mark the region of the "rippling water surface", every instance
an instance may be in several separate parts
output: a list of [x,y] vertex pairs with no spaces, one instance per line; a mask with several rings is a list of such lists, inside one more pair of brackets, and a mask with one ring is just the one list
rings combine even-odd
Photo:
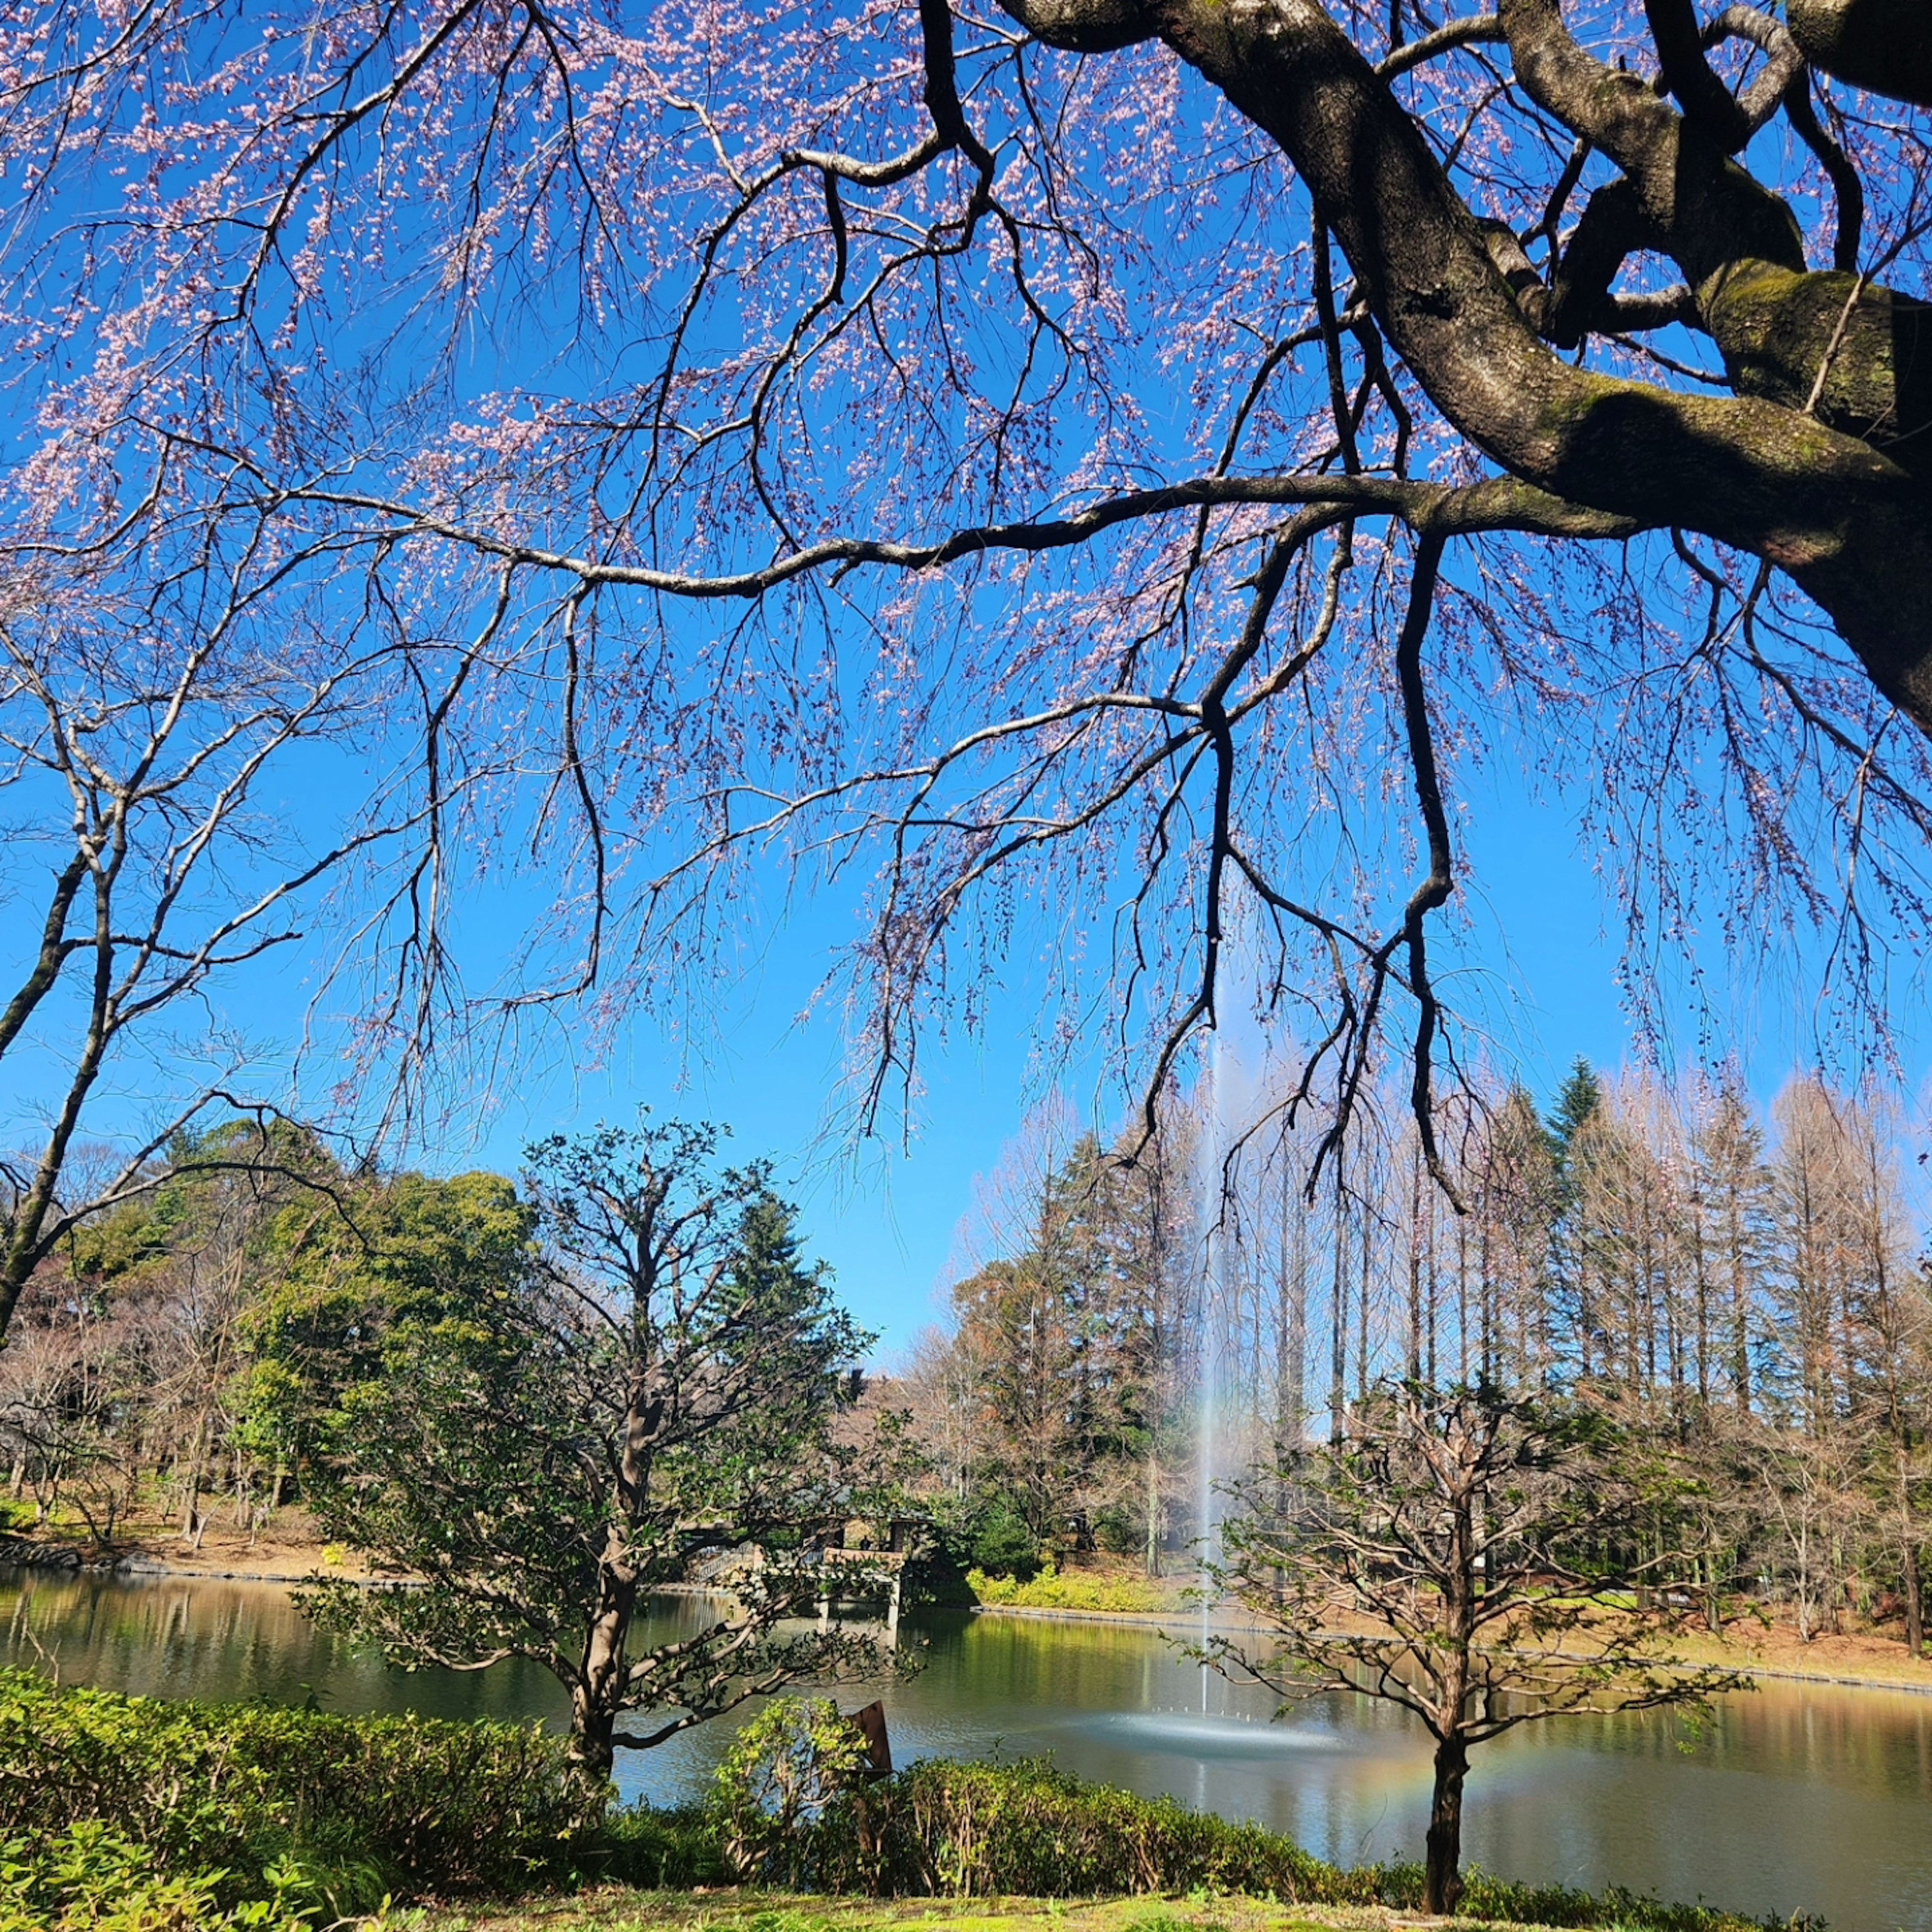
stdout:
[[[1780,1683],[1724,1702],[1713,1722],[1694,1730],[1669,1714],[1532,1726],[1476,1754],[1465,1814],[1467,1854],[1490,1868],[1520,1878],[1630,1888],[1756,1912],[1820,1913],[1844,1932],[1932,1932],[1932,1696]],[[1282,1828],[1320,1856],[1342,1862],[1420,1854],[1427,1797],[1426,1740],[1402,1715],[1358,1699],[1316,1700],[1274,1723],[1265,1696],[1208,1683],[1149,1630],[1072,1622],[956,1617],[908,1627],[926,1666],[911,1682],[844,1689],[848,1704],[876,1690],[886,1698],[898,1757],[1046,1752],[1082,1774]],[[398,1672],[314,1630],[275,1587],[173,1580],[97,1581],[0,1573],[0,1660],[57,1670],[62,1680],[149,1694],[298,1702],[312,1686],[326,1708],[350,1712],[412,1708],[441,1715],[559,1718],[562,1697],[541,1671],[511,1664],[476,1675]],[[725,1744],[724,1730],[712,1725],[619,1765],[623,1789],[662,1799],[695,1790]],[[695,1614],[692,1605],[671,1604],[662,1619],[668,1628]]]

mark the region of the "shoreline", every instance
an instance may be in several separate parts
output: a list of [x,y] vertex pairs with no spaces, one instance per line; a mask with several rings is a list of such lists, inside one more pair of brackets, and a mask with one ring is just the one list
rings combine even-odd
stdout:
[[[138,1551],[91,1563],[73,1547],[29,1544],[11,1538],[0,1544],[0,1568],[51,1576],[236,1582],[292,1588],[323,1576],[370,1586],[386,1580],[368,1575],[343,1576],[314,1562],[304,1568],[223,1568],[166,1562]],[[1921,1676],[1876,1675],[1823,1664],[1809,1669],[1758,1660],[1748,1649],[1739,1659],[1725,1654],[1714,1660],[1744,1677],[1771,1682],[1932,1696],[1932,1658],[1920,1660]],[[1198,1628],[1198,1611],[1186,1609],[1168,1612],[1118,1612],[978,1604],[940,1607],[969,1616],[1123,1627],[1164,1635],[1185,1626]],[[1216,1616],[1208,1622],[1210,1630],[1257,1631],[1268,1627],[1252,1618]],[[1701,1644],[1697,1647],[1729,1652],[1731,1646]]]
[[[1742,1677],[1855,1689],[1897,1691],[1913,1695],[1932,1696],[1932,1659],[1922,1660],[1926,1673],[1924,1679],[1845,1674],[1823,1669],[1806,1670],[1760,1664],[1726,1661],[1725,1666]],[[1190,1613],[1116,1612],[994,1605],[974,1605],[968,1612],[973,1616],[1131,1625],[1153,1628],[1190,1616]],[[1218,1618],[1210,1620],[1212,1629],[1264,1630],[1268,1626],[1253,1620]]]

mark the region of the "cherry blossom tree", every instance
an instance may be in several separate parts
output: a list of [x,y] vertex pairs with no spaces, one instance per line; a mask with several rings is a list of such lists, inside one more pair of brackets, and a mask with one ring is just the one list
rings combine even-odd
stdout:
[[916,1085],[922,1025],[982,1018],[990,971],[1024,932],[1055,994],[1111,984],[1121,1063],[1150,1094],[1225,1000],[1230,931],[1259,935],[1264,992],[1315,1044],[1290,1108],[1322,1092],[1324,1137],[1345,1134],[1381,1038],[1400,1040],[1425,1162],[1442,1178],[1432,1103],[1458,1052],[1451,983],[1474,774],[1522,770],[1582,815],[1622,890],[1639,1004],[1656,953],[1701,928],[1751,948],[1822,932],[1839,1013],[1870,1018],[1898,935],[1923,926],[1932,552],[1916,441],[1932,406],[1922,345],[1932,39],[1906,0],[1793,0],[1783,11],[1676,0],[1500,0],[1493,14],[1414,0],[1008,0],[988,10],[860,0],[416,0],[410,4],[66,0],[8,8],[0,29],[0,291],[16,424],[0,508],[7,570],[80,572],[107,598],[260,532],[281,570],[271,594],[349,634],[378,621],[426,700],[413,754],[427,799],[448,760],[492,774],[476,822],[500,847],[523,842],[550,884],[526,961],[536,985],[662,1000],[743,925],[763,866],[870,882],[846,970],[864,1035],[859,1118]]

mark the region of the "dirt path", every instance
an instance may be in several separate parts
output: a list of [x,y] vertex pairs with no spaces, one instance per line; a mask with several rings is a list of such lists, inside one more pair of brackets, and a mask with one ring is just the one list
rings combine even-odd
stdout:
[[225,1511],[208,1520],[198,1541],[182,1538],[173,1520],[133,1520],[119,1529],[111,1544],[104,1547],[76,1527],[62,1523],[29,1536],[0,1538],[0,1561],[34,1568],[290,1583],[320,1574],[366,1580],[374,1574],[363,1560],[338,1546],[327,1545],[301,1510],[291,1508],[277,1512],[269,1522],[252,1531],[242,1527]]

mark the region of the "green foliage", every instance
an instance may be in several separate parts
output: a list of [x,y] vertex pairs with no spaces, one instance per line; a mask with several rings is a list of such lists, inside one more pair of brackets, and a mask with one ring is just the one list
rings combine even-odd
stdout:
[[1059,1571],[1049,1562],[1030,1581],[1022,1582],[1011,1576],[992,1576],[976,1569],[968,1572],[967,1581],[977,1601],[984,1605],[1117,1614],[1154,1614],[1176,1608],[1175,1594],[1157,1582],[1138,1577],[1106,1577]]
[[[800,1672],[839,1669],[866,1641],[849,1630],[814,1636],[784,1626],[818,1586],[806,1552],[862,1508],[854,1448],[835,1439],[832,1425],[856,1394],[851,1367],[869,1340],[836,1305],[825,1270],[807,1263],[764,1164],[722,1167],[713,1128],[650,1123],[544,1142],[530,1150],[525,1197],[465,1198],[488,1238],[452,1246],[440,1216],[449,1202],[424,1183],[410,1196],[424,1210],[409,1270],[398,1267],[378,1316],[344,1326],[353,1298],[314,1304],[304,1316],[333,1399],[291,1412],[310,1447],[305,1495],[323,1534],[424,1581],[372,1589],[327,1580],[307,1591],[303,1606],[331,1627],[380,1646],[392,1662],[469,1667],[505,1654],[530,1658],[573,1692],[574,1744],[593,1787],[608,1777],[616,1720],[638,1707],[710,1715]],[[733,1563],[731,1614],[648,1655],[630,1650],[632,1606],[657,1586],[684,1584],[706,1561]]]
[[1147,1800],[1120,1790],[1087,1784],[1038,1760],[1006,1767],[926,1760],[889,1779],[855,1790],[800,1843],[817,1852],[818,1880],[830,1889],[967,1896],[1006,1893],[1070,1897],[1182,1892],[1201,1886],[1294,1900],[1376,1901],[1378,1874],[1340,1874],[1277,1834],[1190,1811],[1172,1799]]
[[143,1849],[167,1877],[209,1880],[221,1904],[268,1896],[335,1916],[373,1909],[386,1893],[477,1892],[512,1888],[560,1864],[592,1827],[594,1808],[567,1772],[562,1744],[535,1727],[443,1723],[414,1717],[354,1719],[261,1705],[216,1706],[57,1688],[27,1672],[0,1672],[0,1835],[49,1834],[92,1820]]
[[1024,1582],[1033,1578],[1041,1568],[1042,1556],[1033,1532],[1016,1510],[1003,1501],[995,1500],[979,1512],[969,1526],[970,1552],[973,1568],[987,1574],[1001,1576]]
[[1552,1150],[1560,1162],[1566,1160],[1582,1127],[1601,1112],[1604,1100],[1600,1078],[1587,1058],[1579,1055],[1559,1089],[1546,1122]]
[[868,1760],[865,1741],[831,1700],[773,1699],[742,1728],[715,1774],[711,1808],[718,1826],[725,1862],[736,1876],[759,1882],[787,1873],[796,1844],[857,1786]]
[[[984,1534],[1005,1538],[970,1552],[980,1568],[1026,1576],[1037,1549],[1064,1534],[1076,1508],[1092,1508],[1101,1473],[1144,1458],[1160,1430],[1166,1401],[1154,1336],[1164,1317],[1162,1193],[1150,1166],[1114,1160],[1090,1134],[1059,1154],[1050,1143],[1038,1146],[1012,1182],[998,1237],[1006,1251],[954,1286],[960,1351],[987,1424],[967,1474],[988,1508]],[[1028,1533],[1024,1544],[1001,1520],[1017,1518]]]
[[304,1463],[323,1445],[328,1423],[358,1385],[380,1376],[398,1329],[432,1326],[501,1298],[526,1266],[532,1218],[508,1180],[482,1172],[439,1179],[407,1173],[296,1199],[276,1216],[267,1238],[259,1294],[248,1316],[247,1340],[253,1367],[246,1408],[249,1434],[259,1448],[278,1444]]
[[[1317,1860],[1280,1834],[1079,1780],[1036,1759],[1004,1766],[926,1760],[881,1780],[850,1782],[766,1860],[766,1882],[796,1889],[873,1896],[1197,1897],[1236,1894],[1303,1905],[1384,1906],[1402,1912],[1419,1910],[1424,1876],[1420,1865],[1400,1863],[1343,1870]],[[1461,1910],[1466,1916],[1503,1922],[1647,1932],[1755,1932],[1760,1924],[1700,1906],[1670,1905],[1616,1888],[1596,1898],[1565,1887],[1516,1885],[1472,1870]],[[1156,1911],[1130,1932],[1211,1932],[1208,1924]],[[714,1833],[723,1830],[724,1811],[716,1802],[707,1817]],[[1782,1919],[1763,1924],[1789,1932]]]
[[[1823,1922],[1806,1915],[1750,1919],[1703,1906],[1670,1903],[1614,1886],[1595,1895],[1560,1884],[1535,1885],[1502,1880],[1474,1867],[1464,1874],[1464,1890],[1456,1911],[1464,1918],[1560,1928],[1615,1928],[1615,1932],[1826,1932]],[[1388,1868],[1390,1888],[1401,1910],[1421,1898],[1422,1872],[1420,1866],[1397,1865]]]
[[609,1813],[596,1842],[586,1847],[580,1869],[586,1876],[655,1890],[717,1886],[730,1881],[731,1876],[724,1857],[718,1820],[710,1808],[701,1804],[663,1809],[640,1804]]
[[0,1932],[302,1932],[303,1924],[273,1901],[254,1901],[226,1910],[215,1897],[223,1873],[172,1876],[160,1870],[153,1848],[128,1839],[97,1821],[82,1821],[58,1832],[12,1840],[0,1846]]
[[[534,1733],[494,1725],[330,1718],[260,1707],[202,1706],[66,1691],[9,1672],[0,1682],[0,1932],[318,1932],[347,1919],[396,1932],[420,1924],[391,1903],[403,1891],[518,1892],[560,1880],[614,1881],[657,1890],[714,1886],[734,1875],[727,1850],[752,1810],[765,1821],[752,1867],[768,1884],[850,1895],[1211,1898],[1233,1894],[1306,1905],[1379,1905],[1412,1912],[1422,1897],[1422,1868],[1397,1864],[1346,1870],[1322,1863],[1278,1834],[1080,1780],[1036,1760],[1006,1766],[922,1761],[886,1780],[863,1779],[850,1726],[828,1703],[780,1700],[746,1728],[707,1806],[620,1810],[594,1831],[570,1813],[560,1751]],[[1759,1922],[1613,1890],[1596,1897],[1563,1886],[1513,1884],[1474,1870],[1468,1874],[1462,1915],[1499,1922],[1636,1932],[1759,1932]],[[1126,1932],[1216,1932],[1214,1922],[1154,1909]],[[818,1922],[776,1910],[748,1922],[765,1932],[814,1932]],[[542,1820],[531,1801],[534,1763],[552,1808]],[[1766,1932],[1822,1932],[1768,1920]]]

